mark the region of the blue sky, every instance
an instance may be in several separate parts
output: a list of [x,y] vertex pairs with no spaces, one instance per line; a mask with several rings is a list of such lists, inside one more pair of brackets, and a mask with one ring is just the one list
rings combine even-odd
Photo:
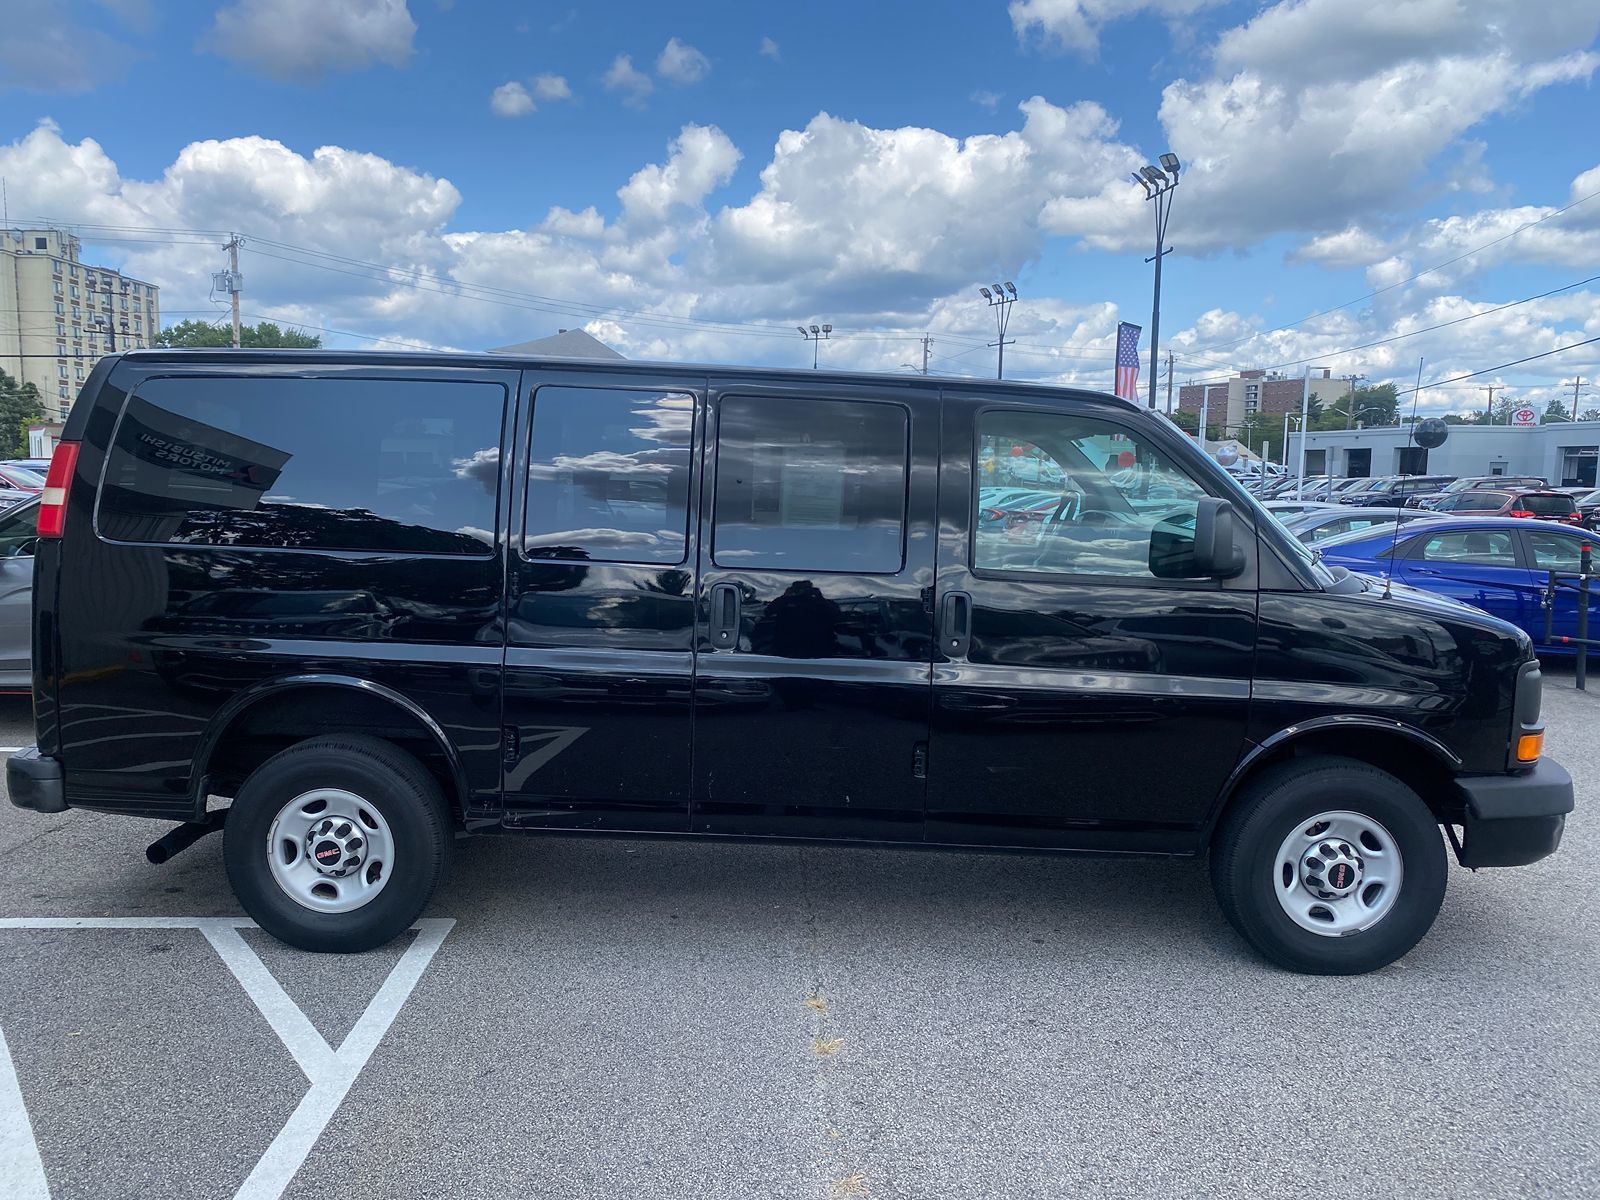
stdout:
[[[222,262],[213,237],[139,230],[238,230],[246,241],[247,312],[329,329],[331,345],[421,344],[475,349],[582,324],[631,355],[789,363],[807,358],[793,324],[831,318],[840,331],[830,361],[891,370],[912,357],[914,335],[934,333],[937,370],[983,374],[993,329],[975,287],[994,276],[1019,283],[1008,375],[1106,387],[1116,320],[1150,321],[1149,216],[1125,170],[1173,148],[1191,165],[1176,196],[1164,293],[1162,345],[1177,354],[1180,381],[1301,360],[1379,378],[1410,376],[1421,353],[1444,378],[1600,334],[1592,285],[1481,317],[1481,310],[1600,274],[1600,199],[1550,215],[1600,185],[1595,76],[1600,10],[1591,0],[1545,0],[1538,9],[1508,0],[1017,0],[1013,3],[583,5],[421,0],[20,0],[22,37],[0,46],[0,160],[13,216],[79,224],[92,253],[160,283],[167,317],[214,312],[205,279]],[[1600,361],[1592,347],[1505,372],[1501,379],[1535,402]],[[1365,351],[1356,346],[1465,316],[1460,324]],[[1466,252],[1448,269],[1367,295]],[[1361,297],[1327,318],[1302,318]]]

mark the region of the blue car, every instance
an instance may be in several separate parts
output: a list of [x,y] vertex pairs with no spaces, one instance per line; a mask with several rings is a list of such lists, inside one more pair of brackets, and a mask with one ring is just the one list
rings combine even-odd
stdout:
[[[1549,570],[1578,571],[1582,545],[1600,546],[1594,535],[1568,525],[1516,518],[1437,518],[1401,525],[1398,535],[1392,526],[1355,531],[1326,541],[1318,547],[1324,564],[1382,577],[1393,563],[1393,581],[1465,602],[1526,630],[1541,655],[1574,654],[1574,647],[1545,643],[1543,598]],[[1577,636],[1578,596],[1571,586],[1558,589],[1554,610],[1553,637]],[[1590,637],[1600,638],[1600,587],[1596,585],[1590,604]]]

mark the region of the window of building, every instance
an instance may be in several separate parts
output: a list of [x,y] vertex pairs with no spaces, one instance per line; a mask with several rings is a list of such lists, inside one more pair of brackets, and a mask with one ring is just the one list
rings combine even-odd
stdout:
[[76,301],[79,297],[79,290],[77,284],[70,284],[69,289],[70,297]]
[[694,399],[691,394],[666,391],[544,386],[535,392],[523,522],[523,550],[528,557],[676,565],[686,557],[690,460]]
[[61,295],[63,290],[61,281],[56,279],[53,283],[53,290],[55,295]]
[[65,379],[68,373],[67,366],[63,361],[58,364],[58,374],[61,379]]
[[723,402],[718,422],[713,559],[721,567],[884,574],[902,569],[908,457],[908,414],[898,405],[834,400],[762,401],[733,398]]
[[71,311],[71,317],[74,322],[79,322],[81,319],[81,311],[79,307],[74,306]]
[[66,384],[63,383],[58,386],[58,394],[61,400],[66,400],[68,397],[68,389]]
[[496,525],[499,449],[506,389],[487,383],[259,378],[173,378],[148,381],[126,402],[108,461],[98,510],[101,532],[116,540],[203,545],[478,555],[491,555]]
[[48,239],[43,237],[36,237],[34,240],[36,251],[43,251],[48,249]]
[[[1102,421],[1080,416],[993,411],[979,417],[978,482],[975,502],[973,563],[978,569],[1155,579],[1151,555],[1158,540],[1176,549],[1185,540],[1192,551],[1195,513],[1205,491],[1137,433],[1129,433]],[[1029,489],[1044,502],[1023,508],[1009,489]]]
[[65,306],[59,302],[55,304],[55,310],[57,316],[65,316]]
[[1411,557],[1433,562],[1514,567],[1516,563],[1512,533],[1506,530],[1457,530],[1425,537],[1420,547]]
[[56,324],[56,335],[58,339],[65,338],[66,334],[65,322],[58,321]]
[[76,279],[78,275],[78,271],[76,265],[69,265],[68,272],[71,279]]
[[125,311],[127,311],[129,307],[127,298],[124,296],[121,301],[121,308]]

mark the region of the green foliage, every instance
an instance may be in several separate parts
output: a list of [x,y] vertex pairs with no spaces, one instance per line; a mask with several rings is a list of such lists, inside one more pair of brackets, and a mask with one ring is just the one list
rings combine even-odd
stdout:
[[1570,420],[1571,416],[1563,401],[1559,397],[1551,399],[1548,403],[1545,411],[1541,418],[1540,424]]
[[[232,345],[231,324],[205,322],[191,319],[165,328],[158,340],[159,345],[177,348],[201,348],[228,347]],[[293,328],[285,329],[273,322],[262,321],[255,325],[241,325],[240,348],[289,348],[312,349],[321,347],[321,338]]]
[[1192,436],[1197,432],[1199,421],[1198,413],[1192,410],[1176,409],[1171,415],[1174,424],[1184,432]]
[[19,385],[7,372],[0,371],[0,458],[27,457],[27,429],[29,424],[41,420],[44,415],[44,407],[38,390],[32,382]]
[[1399,425],[1399,401],[1394,383],[1356,389],[1353,394],[1346,391],[1328,404],[1312,422],[1313,430],[1328,430],[1352,428],[1357,421],[1367,427]]

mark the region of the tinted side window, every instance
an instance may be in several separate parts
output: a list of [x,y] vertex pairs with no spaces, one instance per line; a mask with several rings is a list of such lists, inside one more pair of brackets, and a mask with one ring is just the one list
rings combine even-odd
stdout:
[[1440,511],[1495,511],[1501,508],[1509,498],[1508,493],[1483,491],[1468,491],[1451,498],[1447,501],[1442,501],[1438,507]]
[[1514,567],[1516,563],[1511,532],[1503,530],[1461,530],[1436,534],[1423,539],[1420,548],[1413,556],[1430,562],[1463,563]]
[[618,389],[543,387],[535,392],[524,515],[523,549],[529,557],[665,564],[679,564],[685,557],[694,397],[686,393]]
[[496,524],[500,437],[507,390],[497,384],[450,381],[189,377],[147,380],[126,403],[107,463],[98,509],[99,532],[112,540],[218,546],[298,548],[490,555]]
[[[1087,417],[995,411],[979,416],[977,513],[974,523],[974,567],[988,570],[1156,578],[1150,567],[1153,536],[1157,530],[1192,543],[1197,502],[1207,493],[1139,436]],[[995,504],[995,487],[1023,482],[1052,492],[1055,502],[1026,509]]]
[[1540,532],[1529,532],[1527,536],[1528,546],[1532,553],[1535,569],[1542,571],[1555,570],[1563,572],[1575,572],[1580,569],[1581,553],[1581,543],[1578,539]]
[[753,400],[730,398],[723,401],[718,424],[713,559],[721,567],[891,574],[902,567],[908,462],[908,418],[905,410],[897,405],[831,400]]
[[0,517],[0,557],[27,557],[36,553],[39,503],[25,503]]

